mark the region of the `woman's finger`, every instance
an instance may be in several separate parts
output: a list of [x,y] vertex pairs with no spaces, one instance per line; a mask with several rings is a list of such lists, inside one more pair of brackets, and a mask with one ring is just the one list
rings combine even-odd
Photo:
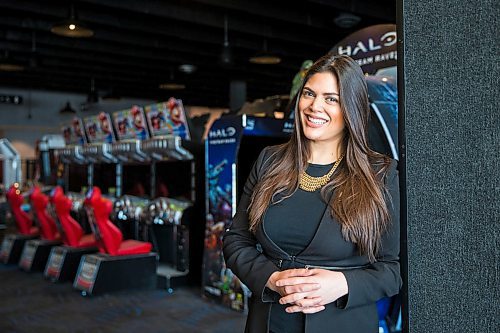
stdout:
[[304,298],[295,302],[295,305],[297,305],[304,308],[321,306],[322,298],[318,296],[319,297],[310,297]]
[[326,308],[323,306],[305,307],[301,307],[296,305],[295,306],[291,306],[286,308],[285,310],[288,314],[289,313],[301,312],[309,314],[318,312],[323,310]]
[[312,307],[308,307],[303,309],[302,312],[306,314],[310,314],[319,312],[324,310],[325,308],[325,306],[316,306]]
[[308,284],[303,284],[288,286],[286,286],[283,288],[286,294],[291,294],[295,293],[304,292],[314,291],[320,289],[321,285],[316,283],[306,283]]
[[307,284],[314,283],[316,283],[315,282],[312,277],[308,276],[297,276],[299,277],[294,277],[284,278],[284,279],[280,277],[280,279],[276,281],[276,286],[281,287],[289,285]]
[[290,304],[295,303],[300,300],[301,300],[309,295],[306,291],[305,293],[294,293],[289,295],[283,296],[285,297],[280,298],[279,303],[282,304]]

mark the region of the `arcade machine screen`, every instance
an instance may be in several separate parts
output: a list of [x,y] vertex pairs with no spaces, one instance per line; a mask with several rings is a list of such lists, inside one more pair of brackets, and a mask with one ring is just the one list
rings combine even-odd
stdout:
[[94,174],[93,185],[98,186],[101,190],[103,194],[112,195],[114,196],[116,193],[116,164],[112,163],[95,163],[94,166]]
[[151,192],[150,179],[150,164],[127,164],[124,165],[122,177],[123,194],[133,195],[139,197],[149,197]]
[[191,200],[191,161],[169,161],[162,163],[157,163],[156,168],[156,182],[155,197],[183,198],[181,199]]

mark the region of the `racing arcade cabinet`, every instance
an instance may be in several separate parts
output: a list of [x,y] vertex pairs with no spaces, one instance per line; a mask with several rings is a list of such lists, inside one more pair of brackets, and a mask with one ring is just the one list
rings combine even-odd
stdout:
[[0,261],[6,264],[17,264],[20,258],[26,242],[30,240],[33,240],[39,236],[39,229],[33,225],[33,221],[29,216],[22,208],[24,198],[21,192],[19,183],[14,183],[9,189],[6,194],[6,199],[10,206],[17,228],[18,233],[6,235],[2,242],[2,245],[0,251]]
[[193,154],[185,146],[194,148],[194,144],[190,140],[189,130],[182,101],[172,97],[166,102],[159,103],[145,106],[146,117],[151,130],[151,139],[142,141],[142,149],[150,159],[151,190],[151,198],[156,198],[149,204],[146,221],[160,261],[158,269],[159,286],[172,292],[175,287],[193,280],[194,265],[201,266],[201,262],[190,249],[190,238],[195,236],[199,226],[194,216],[195,204],[195,163]]
[[99,253],[83,255],[73,285],[76,289],[81,290],[82,295],[93,295],[113,291],[138,288],[151,289],[155,288],[157,283],[156,271],[157,267],[157,254],[150,252],[152,247],[151,243],[132,240],[123,240],[121,231],[108,219],[113,207],[111,200],[102,197],[99,188],[94,187],[88,191],[86,198],[86,205],[94,234],[98,242]]
[[51,198],[59,223],[64,245],[60,246],[56,246],[52,248],[44,273],[44,276],[54,282],[73,281],[82,256],[86,254],[97,252],[97,242],[93,234],[84,234],[84,231],[80,224],[72,217],[70,213],[73,203],[70,198],[64,195],[62,188],[59,186],[52,190]]
[[48,196],[42,192],[38,186],[34,186],[31,191],[30,198],[35,215],[39,224],[41,239],[36,239],[30,240],[25,243],[19,264],[20,268],[28,272],[37,271],[43,272],[45,268],[52,247],[61,244],[61,238],[54,220],[49,214],[47,208],[48,208],[49,200]]

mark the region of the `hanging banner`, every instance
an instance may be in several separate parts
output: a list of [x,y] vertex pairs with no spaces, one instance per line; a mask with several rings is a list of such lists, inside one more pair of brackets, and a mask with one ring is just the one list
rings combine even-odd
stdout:
[[135,105],[132,108],[125,110],[114,112],[112,114],[114,126],[117,132],[118,140],[133,139],[144,140],[149,138],[149,133],[145,116],[143,108],[139,106]]
[[67,145],[82,145],[88,142],[87,141],[83,128],[84,128],[83,124],[82,119],[78,117],[74,117],[72,121],[70,126],[63,126],[62,131],[66,146]]
[[179,136],[184,139],[190,139],[190,135],[187,124],[185,112],[181,99],[176,99],[172,97],[166,102],[144,106],[146,116],[151,133],[152,136],[173,135]]
[[397,44],[396,25],[392,24],[383,24],[366,27],[348,36],[334,46],[331,51],[338,54],[348,55],[358,62],[365,73],[374,74],[378,69],[396,66],[397,60]]
[[110,115],[104,112],[102,112],[97,115],[84,118],[85,131],[87,135],[89,143],[111,143],[115,141]]

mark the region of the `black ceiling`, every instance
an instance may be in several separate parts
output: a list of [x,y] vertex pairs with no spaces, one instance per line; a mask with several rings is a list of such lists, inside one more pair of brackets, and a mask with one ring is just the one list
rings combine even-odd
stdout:
[[[102,94],[112,88],[120,95],[161,100],[173,95],[183,99],[187,105],[228,106],[230,80],[244,80],[247,86],[247,100],[288,93],[294,76],[304,59],[316,59],[347,35],[366,26],[382,23],[395,23],[395,0],[309,0],[305,1],[255,0],[173,0],[169,1],[99,0],[64,1],[50,0],[0,0],[0,53],[9,55],[27,66],[22,72],[0,72],[0,86],[42,89],[86,93],[90,90],[90,81],[94,78],[96,88]],[[52,34],[50,30],[52,25],[66,18],[72,2],[79,18],[95,31],[95,35],[90,38],[73,39]],[[265,41],[269,51],[280,55],[283,61],[277,65],[258,65],[249,63],[248,58],[262,50]],[[229,41],[235,63],[230,67],[222,66],[219,61],[224,39],[224,15],[228,19]],[[339,13],[354,13],[362,20],[353,28],[339,28],[333,21]],[[170,79],[172,72],[176,81],[186,84],[186,90],[173,92],[159,89],[158,85]],[[178,66],[186,63],[196,65],[198,70],[190,75],[178,72]],[[30,66],[30,59],[37,58],[37,64]]]

